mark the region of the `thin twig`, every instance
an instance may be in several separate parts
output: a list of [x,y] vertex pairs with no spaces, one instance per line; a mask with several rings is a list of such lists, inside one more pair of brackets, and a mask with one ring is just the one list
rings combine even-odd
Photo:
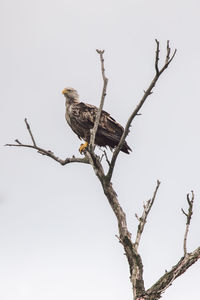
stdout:
[[30,135],[34,146],[36,147],[36,143],[34,138],[29,124],[27,120],[27,118],[24,119],[26,120],[24,120],[28,131]]
[[106,94],[107,85],[108,83],[108,79],[105,75],[104,58],[103,59],[104,50],[98,50],[98,49],[96,50],[100,57],[101,67],[103,82],[102,96],[101,97],[100,106],[99,106],[95,120],[94,126],[90,131],[91,135],[90,136],[90,150],[93,151],[94,149],[95,138],[99,123],[101,115],[101,114],[103,107]]
[[110,167],[110,162],[108,158],[107,154],[105,150],[103,150],[106,160],[107,163]]
[[155,38],[156,44],[156,49],[155,64],[156,74],[159,74],[159,68],[158,64],[159,60],[159,54],[160,50],[159,47],[159,41],[156,39]]
[[[152,94],[152,91],[156,83],[160,76],[163,72],[168,66],[173,59],[176,53],[176,50],[174,51],[173,56],[169,59],[167,63],[166,62],[161,70],[158,69],[159,49],[159,43],[156,39],[157,46],[156,55],[156,62],[155,66],[156,70],[156,74],[149,86],[147,90],[145,90],[145,92],[142,98],[129,118],[126,125],[122,136],[118,145],[114,151],[111,161],[110,167],[106,176],[107,183],[111,180],[114,168],[115,163],[119,153],[130,130],[130,126],[133,120],[138,114],[139,111],[148,97]],[[169,43],[168,41],[167,47],[169,47]],[[167,50],[167,56],[168,54],[168,48]]]
[[170,55],[169,57],[171,50],[171,48],[169,46],[169,41],[167,41],[167,52],[166,59],[165,63],[163,67],[159,72],[160,76],[164,71],[164,70],[168,68],[169,65],[175,56],[177,51],[177,49],[175,49],[172,56],[171,57],[170,59]]
[[170,58],[170,54],[171,50],[169,46],[169,39],[167,42],[167,52],[165,64],[167,64]]
[[109,167],[110,166],[110,162],[106,151],[104,149],[100,148],[99,147],[100,151],[104,152],[103,153],[102,156],[100,160],[101,162],[104,156],[107,163]]
[[183,213],[186,217],[186,226],[185,231],[183,244],[184,256],[188,255],[187,254],[187,240],[189,229],[190,224],[193,212],[194,193],[195,192],[191,191],[191,199],[190,201],[190,196],[188,193],[187,195],[188,209],[188,213],[187,213],[182,209],[181,209]]
[[118,235],[115,235],[115,236],[122,245],[123,245],[123,242]]
[[137,232],[135,243],[135,247],[137,250],[140,242],[140,241],[142,233],[143,233],[144,227],[146,223],[147,217],[151,209],[155,199],[160,185],[160,181],[158,180],[157,179],[157,184],[153,195],[151,199],[146,202],[146,204],[144,204],[144,208],[142,216],[139,219],[137,215],[136,216],[136,217],[139,221]]

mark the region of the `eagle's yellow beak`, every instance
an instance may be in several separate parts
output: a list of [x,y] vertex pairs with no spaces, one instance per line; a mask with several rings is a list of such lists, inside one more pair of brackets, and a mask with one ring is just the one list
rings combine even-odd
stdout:
[[63,88],[62,94],[65,94],[67,91],[66,87],[64,90]]

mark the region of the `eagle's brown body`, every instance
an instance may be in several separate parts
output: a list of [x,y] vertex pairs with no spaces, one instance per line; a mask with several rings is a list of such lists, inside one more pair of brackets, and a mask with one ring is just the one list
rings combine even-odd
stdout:
[[[90,129],[93,128],[98,108],[95,106],[81,102],[79,102],[78,95],[76,91],[72,88],[68,88],[63,90],[63,94],[65,95],[66,99],[66,114],[65,116],[68,123],[72,129],[78,136],[81,140],[81,138],[85,141],[89,143],[90,139]],[[95,139],[95,144],[100,146],[104,146],[104,147],[108,146],[112,148],[116,147],[118,145],[124,130],[122,126],[113,119],[107,111],[102,111]],[[130,148],[125,141],[120,151],[127,153],[132,150]]]

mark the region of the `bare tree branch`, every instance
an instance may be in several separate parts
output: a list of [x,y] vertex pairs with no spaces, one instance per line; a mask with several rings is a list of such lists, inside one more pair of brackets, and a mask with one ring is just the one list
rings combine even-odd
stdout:
[[165,274],[149,289],[145,292],[145,296],[147,296],[147,297],[143,299],[154,300],[160,299],[161,296],[169,286],[171,286],[174,280],[181,275],[193,264],[200,258],[200,247],[199,247],[194,251],[191,253],[187,253],[186,244],[187,240],[187,236],[192,215],[193,211],[193,208],[194,194],[192,190],[191,200],[189,194],[187,194],[187,201],[189,206],[187,214],[182,208],[182,211],[187,218],[185,235],[184,236],[184,257],[182,257],[179,261],[169,272],[165,272]]
[[148,88],[145,92],[142,98],[129,118],[126,125],[122,136],[120,141],[113,154],[111,161],[110,167],[106,176],[108,182],[109,181],[110,181],[112,177],[113,172],[116,160],[121,149],[129,132],[131,123],[132,123],[133,119],[137,116],[139,111],[148,97],[148,96],[152,94],[152,91],[156,83],[160,76],[163,72],[168,66],[173,59],[176,53],[176,49],[174,52],[171,58],[169,59],[170,48],[169,47],[169,40],[167,43],[167,50],[166,61],[162,69],[160,71],[158,67],[159,53],[160,49],[159,48],[159,42],[156,40],[157,47],[156,52],[155,64],[156,74],[153,79]]
[[134,244],[136,249],[138,249],[138,248],[140,241],[142,233],[143,233],[144,227],[146,223],[147,217],[151,209],[155,199],[160,185],[160,181],[158,180],[157,179],[157,184],[152,198],[145,203],[143,207],[144,208],[142,216],[139,219],[137,215],[136,216],[139,221],[136,237],[135,244]]
[[163,72],[169,65],[173,59],[177,51],[177,49],[175,49],[173,54],[171,58],[170,57],[171,50],[170,45],[169,39],[167,42],[167,50],[165,62],[164,66],[160,69],[159,68],[159,64],[158,66],[159,59],[160,45],[158,40],[156,38],[155,42],[156,41],[157,48],[156,51],[156,55],[155,64],[156,74],[160,76]]
[[104,50],[98,50],[98,49],[96,50],[99,55],[100,55],[101,68],[103,81],[103,86],[101,99],[97,114],[95,120],[94,127],[90,130],[91,134],[90,139],[90,151],[94,151],[94,146],[96,133],[98,128],[99,122],[101,115],[101,114],[103,107],[106,94],[107,85],[108,83],[108,79],[105,75],[104,58],[103,59]]
[[186,256],[187,252],[187,238],[190,224],[193,212],[194,193],[195,192],[191,191],[191,200],[190,201],[190,196],[188,193],[187,196],[187,201],[189,206],[188,209],[188,213],[184,213],[186,212],[182,209],[183,214],[186,215],[187,220],[186,223],[186,227],[184,237],[183,248],[184,252],[184,256]]
[[18,139],[15,140],[16,144],[7,144],[4,146],[9,146],[31,148],[37,150],[39,154],[41,154],[47,156],[51,158],[59,163],[64,166],[65,165],[73,162],[84,163],[88,164],[89,162],[87,158],[88,157],[81,158],[77,158],[73,156],[72,158],[60,159],[59,157],[55,156],[53,152],[49,150],[46,150],[38,146],[37,145],[35,141],[34,137],[29,124],[26,118],[25,119],[25,123],[28,131],[31,137],[31,139],[33,143],[33,145],[25,144],[21,143]]
[[148,298],[143,298],[146,299],[155,300],[160,299],[161,296],[170,285],[172,285],[173,281],[178,277],[181,275],[191,266],[200,258],[200,248],[199,246],[196,250],[191,253],[189,253],[185,256],[181,258],[177,264],[168,272],[165,273],[151,288],[147,290],[145,294],[149,296]]

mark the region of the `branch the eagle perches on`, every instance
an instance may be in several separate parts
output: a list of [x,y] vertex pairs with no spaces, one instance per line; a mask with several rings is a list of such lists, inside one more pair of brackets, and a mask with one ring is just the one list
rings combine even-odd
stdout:
[[47,156],[64,166],[65,165],[73,162],[90,164],[93,168],[102,186],[105,195],[117,219],[118,224],[119,236],[117,236],[124,249],[128,261],[130,272],[130,280],[132,284],[134,300],[155,300],[159,299],[166,289],[172,284],[175,279],[183,273],[200,258],[200,247],[199,247],[191,253],[187,253],[187,238],[193,210],[194,194],[192,190],[191,195],[187,194],[187,201],[189,206],[187,214],[182,208],[183,213],[187,218],[186,227],[184,236],[183,247],[183,256],[170,271],[166,271],[162,277],[151,287],[145,290],[143,274],[143,266],[142,259],[138,251],[138,249],[147,219],[149,213],[154,203],[160,185],[160,181],[157,181],[155,190],[151,199],[146,202],[143,207],[143,212],[140,218],[136,213],[139,224],[138,225],[135,241],[132,240],[132,236],[127,227],[126,216],[119,202],[111,181],[116,161],[118,157],[121,148],[129,132],[131,123],[138,114],[141,108],[147,99],[152,93],[152,91],[161,75],[167,68],[172,61],[176,53],[176,49],[171,56],[171,50],[169,42],[167,40],[167,46],[165,62],[163,66],[159,69],[159,63],[160,45],[158,40],[156,40],[155,67],[155,75],[149,86],[144,92],[145,93],[128,119],[123,134],[119,143],[115,149],[112,156],[111,161],[109,161],[105,151],[104,153],[108,166],[108,171],[105,173],[100,157],[95,154],[95,145],[94,143],[97,130],[107,91],[108,80],[105,74],[104,59],[104,50],[96,50],[100,57],[101,69],[103,82],[103,86],[100,104],[93,129],[91,131],[90,143],[88,148],[85,152],[84,158],[80,158],[73,156],[71,158],[61,159],[55,155],[52,151],[43,149],[42,147],[38,146],[34,137],[27,119],[25,119],[26,127],[32,140],[32,144],[23,144],[17,139],[15,140],[16,144],[8,144],[5,146],[10,146],[31,148],[37,150],[39,154]]

